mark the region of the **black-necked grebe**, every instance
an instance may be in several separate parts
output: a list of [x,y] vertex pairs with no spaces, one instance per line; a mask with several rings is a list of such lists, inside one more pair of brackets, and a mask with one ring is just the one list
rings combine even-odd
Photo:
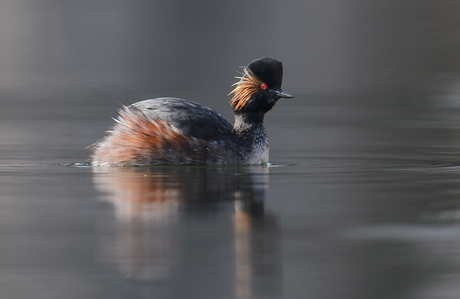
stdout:
[[141,101],[122,108],[114,126],[103,139],[93,146],[92,165],[97,166],[171,165],[191,164],[200,165],[225,164],[259,164],[268,162],[268,140],[263,123],[264,115],[272,109],[279,98],[293,98],[281,89],[283,70],[282,62],[273,58],[263,57],[252,62],[243,69],[243,74],[236,86],[230,94],[234,94],[230,102],[235,114],[235,121],[233,126],[219,114],[210,108],[194,102],[176,98],[159,98]]

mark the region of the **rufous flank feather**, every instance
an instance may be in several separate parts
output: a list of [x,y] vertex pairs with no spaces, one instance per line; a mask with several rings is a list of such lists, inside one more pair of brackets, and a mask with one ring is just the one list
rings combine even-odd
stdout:
[[116,120],[116,125],[102,141],[95,145],[96,149],[93,159],[106,162],[101,164],[114,165],[133,164],[129,162],[138,161],[143,157],[149,157],[156,158],[155,156],[160,154],[163,149],[179,147],[188,139],[165,121],[148,118],[139,111],[128,107],[123,107],[119,112],[119,116]]

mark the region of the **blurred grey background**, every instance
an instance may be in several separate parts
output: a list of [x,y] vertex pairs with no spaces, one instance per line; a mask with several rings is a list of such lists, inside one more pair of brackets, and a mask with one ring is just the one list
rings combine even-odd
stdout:
[[239,66],[244,65],[261,56],[272,56],[282,60],[285,66],[285,89],[292,93],[395,91],[424,91],[447,87],[455,80],[460,69],[460,1],[440,1],[418,0],[372,2],[354,0],[299,1],[110,1],[2,0],[0,4],[0,88],[5,92],[46,93],[59,90],[131,90],[153,96],[166,95],[183,96],[196,94],[196,101],[209,102],[223,90],[229,91]]

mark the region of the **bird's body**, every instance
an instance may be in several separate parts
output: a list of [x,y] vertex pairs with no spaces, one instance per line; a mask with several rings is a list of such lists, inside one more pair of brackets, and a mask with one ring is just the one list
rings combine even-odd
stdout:
[[274,105],[280,97],[293,97],[281,91],[282,65],[280,61],[270,58],[262,58],[253,62],[244,69],[244,74],[234,91],[235,95],[231,101],[235,114],[235,122],[233,126],[219,114],[213,110],[201,104],[177,98],[159,98],[141,101],[122,108],[114,126],[102,140],[94,145],[94,151],[92,155],[92,165],[97,166],[172,165],[260,164],[268,161],[268,140],[263,123],[264,116]]

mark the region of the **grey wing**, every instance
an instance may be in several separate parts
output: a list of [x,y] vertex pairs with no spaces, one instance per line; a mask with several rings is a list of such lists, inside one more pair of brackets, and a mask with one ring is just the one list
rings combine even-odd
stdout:
[[141,111],[146,116],[156,119],[163,119],[182,132],[183,134],[206,140],[227,136],[231,134],[233,126],[219,114],[210,108],[195,102],[177,98],[164,97],[164,98],[151,99],[138,102],[131,105]]

